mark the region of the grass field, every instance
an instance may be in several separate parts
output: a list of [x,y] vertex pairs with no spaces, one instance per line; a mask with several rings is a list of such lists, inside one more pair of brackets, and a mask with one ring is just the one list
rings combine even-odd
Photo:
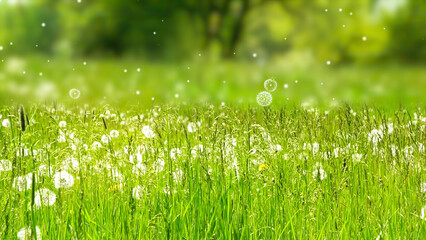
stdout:
[[72,106],[35,104],[23,110],[13,105],[2,107],[0,183],[0,239],[24,239],[31,232],[37,232],[37,239],[108,239],[378,239],[423,239],[426,235],[426,207],[425,195],[426,189],[425,170],[426,114],[424,109],[409,111],[402,109],[387,113],[378,108],[359,108],[339,107],[326,111],[315,109],[292,108],[232,107],[218,105],[158,107],[146,108],[137,107],[124,110],[106,105],[97,108]]
[[[425,167],[426,120],[425,69],[414,66],[329,66],[306,69],[286,66],[243,62],[204,62],[173,64],[161,64],[131,61],[97,60],[66,61],[38,56],[30,58],[11,57],[0,63],[0,148],[0,239],[25,239],[31,235],[43,239],[419,239],[426,238],[426,190]],[[272,104],[266,108],[257,105],[257,93],[265,91],[264,82],[269,77],[277,81],[277,89],[271,92]]]
[[[284,105],[306,105],[326,110],[334,106],[347,103],[353,106],[361,107],[365,104],[391,111],[403,107],[412,110],[426,103],[426,96],[423,91],[426,87],[426,69],[422,66],[385,63],[381,65],[350,65],[336,66],[323,63],[309,67],[299,67],[291,61],[265,63],[259,62],[216,62],[197,57],[196,61],[184,62],[177,64],[148,62],[129,59],[84,59],[71,61],[43,56],[33,57],[12,57],[0,62],[0,103],[7,105],[17,102],[32,102],[36,99],[56,99],[59,103],[82,105],[86,103],[101,105],[107,104],[121,108],[131,105],[150,107],[154,105],[171,104],[177,105],[184,104],[224,103],[236,105],[257,105],[256,96],[260,91],[264,91],[264,80],[271,78],[278,82],[277,90],[273,94],[273,102],[271,106],[280,108]],[[75,87],[82,93],[77,102],[69,98],[68,91]],[[289,88],[283,88],[286,83]]]

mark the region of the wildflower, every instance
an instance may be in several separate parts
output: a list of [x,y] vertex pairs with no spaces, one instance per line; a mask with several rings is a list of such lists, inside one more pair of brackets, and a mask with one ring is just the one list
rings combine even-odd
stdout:
[[2,126],[6,128],[9,128],[10,127],[10,123],[9,119],[4,119],[2,122]]
[[261,164],[259,167],[259,171],[261,171],[265,170],[268,166],[268,164],[264,163],[265,164]]
[[63,163],[63,169],[65,170],[69,170],[78,171],[79,169],[79,163],[76,158],[72,158],[65,160]]
[[93,142],[91,147],[93,147],[91,148],[95,150],[98,149],[103,145],[99,142],[95,141],[96,142]]
[[378,235],[376,239],[376,240],[380,240],[382,237],[382,230]]
[[56,194],[52,191],[48,189],[40,189],[35,192],[34,204],[36,208],[37,209],[41,207],[42,206],[52,206],[56,201]]
[[[13,188],[14,188],[19,191],[31,190],[32,186],[33,173],[30,173],[24,176],[19,176],[14,179]],[[34,182],[37,182],[37,180],[36,176],[34,176],[36,181]]]
[[117,185],[113,185],[107,189],[109,190],[107,191],[119,191],[117,190],[121,191],[122,189],[122,184],[115,184]]
[[425,150],[425,146],[421,143],[417,143],[418,149],[420,153],[423,153]]
[[132,170],[134,174],[138,175],[142,175],[145,174],[147,169],[145,165],[141,163],[137,163],[133,168],[133,170]]
[[[25,240],[32,239],[32,232],[31,227],[23,227],[17,234],[17,236],[19,240]],[[37,240],[41,240],[41,232],[39,227],[37,226],[35,227],[36,231],[36,236]]]
[[63,170],[55,173],[53,177],[54,184],[56,189],[63,188],[70,188],[74,183],[74,177],[65,170]]
[[40,165],[38,169],[38,175],[42,176],[51,175],[52,173],[52,167],[48,167],[47,165],[43,164],[44,165]]
[[334,155],[337,159],[339,156],[343,151],[341,148],[338,147],[333,150],[334,154]]
[[154,167],[157,172],[163,171],[165,164],[164,160],[163,159],[159,159],[154,163]]
[[117,130],[113,130],[110,132],[110,136],[113,138],[117,138],[119,136],[119,132]]
[[171,148],[170,157],[173,159],[175,159],[181,155],[181,152],[179,148],[173,148],[172,150]]
[[114,167],[108,164],[107,163],[106,167],[108,171],[107,174],[108,172],[108,177],[109,177],[114,181],[118,182],[122,182],[123,180],[123,175],[117,170],[118,169]]
[[62,143],[66,141],[66,135],[61,131],[59,131],[59,135],[57,141],[60,143]]
[[0,163],[0,172],[3,171],[10,171],[12,169],[12,165],[11,161],[7,160],[1,160]]
[[426,206],[425,206],[421,209],[421,213],[420,218],[424,220],[426,220]]
[[353,162],[360,162],[362,158],[363,155],[361,154],[353,154],[352,157]]
[[314,155],[319,152],[320,145],[318,144],[320,143],[314,142],[312,145],[312,151]]
[[426,192],[426,182],[424,183],[422,183],[421,186],[421,192],[424,193]]
[[407,146],[403,149],[404,157],[408,159],[413,158],[414,148],[411,146]]
[[201,145],[198,145],[194,146],[192,150],[191,149],[191,153],[193,157],[197,157],[198,155],[198,153],[202,153],[203,151],[203,145],[199,144]]
[[143,187],[139,185],[135,187],[134,187],[132,191],[132,195],[135,199],[139,200],[143,197],[144,187]]
[[187,128],[190,133],[192,133],[196,131],[197,131],[197,125],[195,123],[191,122],[189,123]]
[[394,145],[391,145],[391,152],[393,157],[397,157],[396,156],[398,150],[398,147]]
[[326,172],[322,169],[322,164],[317,162],[314,166],[313,177],[315,179],[324,180],[327,176]]
[[174,172],[173,173],[173,177],[175,182],[181,182],[182,180],[183,171],[179,169],[178,169]]
[[146,136],[144,137],[151,138],[155,137],[155,134],[153,130],[150,130],[152,129],[148,126],[144,126],[142,129],[142,133]]
[[65,121],[60,121],[59,123],[59,127],[64,128],[65,128],[67,124],[66,123]]
[[379,129],[380,130],[374,129],[368,134],[368,138],[369,142],[373,142],[374,146],[375,145],[380,141],[383,139],[383,131]]
[[109,142],[109,138],[108,135],[104,135],[101,137],[101,141],[105,144],[107,144]]
[[130,162],[135,164],[138,163],[142,162],[142,154],[140,153],[138,153],[134,155],[131,155],[129,160]]

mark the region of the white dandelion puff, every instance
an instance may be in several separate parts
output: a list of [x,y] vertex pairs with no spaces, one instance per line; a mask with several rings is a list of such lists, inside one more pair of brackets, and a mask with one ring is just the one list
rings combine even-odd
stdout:
[[78,99],[80,96],[80,92],[79,90],[74,88],[75,89],[71,89],[69,92],[70,97],[73,99]]
[[109,136],[107,135],[103,135],[101,138],[101,142],[105,143],[103,144],[108,144],[109,142]]
[[198,153],[202,153],[204,149],[203,147],[204,146],[200,144],[195,146],[194,146],[192,150],[191,149],[191,153],[193,157],[196,157],[200,154]]
[[269,92],[265,91],[263,91],[258,94],[256,98],[258,104],[263,107],[269,106],[272,102],[272,96]]
[[93,142],[91,147],[92,147],[93,150],[95,150],[99,149],[102,145],[100,142],[94,141],[96,142]]
[[63,165],[63,169],[69,171],[67,170],[72,171],[78,171],[79,169],[79,161],[75,158],[72,158],[65,160],[62,165]]
[[164,170],[165,163],[163,159],[159,159],[154,163],[154,167],[157,172],[160,172]]
[[272,149],[273,151],[278,152],[282,151],[282,146],[278,144],[274,145],[273,144]]
[[170,153],[170,157],[173,159],[175,159],[181,155],[181,152],[179,148],[174,148],[172,149],[171,149]]
[[119,132],[116,130],[112,130],[110,133],[110,137],[113,138],[117,138],[119,136]]
[[60,121],[59,123],[59,127],[64,128],[66,127],[67,123],[64,121]]
[[144,126],[142,129],[142,133],[146,136],[144,137],[151,138],[155,137],[155,134],[153,130],[148,126]]
[[426,220],[426,206],[425,206],[421,209],[421,213],[420,217],[422,220]]
[[61,171],[59,171],[54,174],[53,179],[55,187],[55,188],[59,189],[60,188],[69,188],[73,186],[74,184],[74,177],[65,170]]
[[[18,239],[21,240],[27,240],[32,239],[32,232],[31,227],[25,227],[21,229],[20,230],[17,234]],[[37,226],[35,227],[36,231],[36,236],[37,240],[41,240],[42,239],[41,234],[40,228]]]
[[264,83],[264,87],[268,92],[272,92],[276,90],[277,86],[277,82],[275,80],[271,79],[267,79]]
[[322,164],[318,162],[314,165],[313,178],[315,179],[324,180],[327,176],[326,172],[322,169]]
[[63,132],[59,130],[59,135],[57,141],[60,143],[66,142],[66,136],[64,132],[63,134]]
[[142,175],[146,173],[147,168],[144,164],[140,163],[137,163],[133,168],[132,172],[136,175]]
[[312,144],[312,151],[314,155],[318,153],[320,148],[320,147],[319,143],[315,142]]
[[132,194],[133,198],[137,199],[138,200],[142,199],[143,195],[144,195],[143,193],[145,189],[141,185],[137,185],[139,186],[134,187],[132,191]]
[[55,204],[56,200],[56,194],[52,191],[48,189],[40,189],[35,192],[34,204],[36,209],[37,209],[43,206],[51,206]]
[[197,130],[197,125],[193,122],[191,122],[189,123],[187,128],[190,133],[196,132]]
[[4,119],[2,122],[2,126],[6,128],[9,128],[10,126],[10,120],[8,119]]
[[137,153],[136,155],[131,155],[129,161],[134,164],[142,162],[142,160],[143,158],[141,153]]
[[8,160],[1,160],[0,163],[0,172],[5,171],[11,171],[12,169],[12,162]]
[[368,135],[368,139],[370,143],[371,141],[374,145],[378,145],[376,144],[383,139],[383,131],[375,129],[373,129]]
[[178,169],[174,172],[173,173],[173,178],[175,182],[180,182],[182,181],[183,171],[179,169]]
[[424,183],[422,183],[421,186],[421,192],[424,193],[426,192],[426,182]]
[[362,159],[363,155],[361,154],[355,153],[357,154],[353,154],[352,157],[353,162],[360,162]]
[[44,165],[40,165],[38,169],[38,175],[43,176],[51,175],[53,171],[52,172],[52,167],[48,167],[47,165],[43,164]]
[[[33,177],[33,173],[30,173],[24,176],[19,176],[14,179],[13,188],[14,188],[19,191],[23,191],[32,189],[32,187],[33,181],[32,183]],[[37,177],[35,174],[34,179],[35,177],[35,183],[37,183]]]

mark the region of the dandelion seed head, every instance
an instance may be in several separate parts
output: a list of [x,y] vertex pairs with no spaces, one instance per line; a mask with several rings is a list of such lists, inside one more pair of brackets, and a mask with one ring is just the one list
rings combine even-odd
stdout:
[[276,90],[277,86],[277,82],[275,80],[271,79],[267,79],[264,83],[264,87],[267,91],[272,92]]
[[11,171],[12,169],[12,162],[8,160],[0,160],[0,172],[5,171]]
[[60,188],[69,188],[73,186],[74,184],[74,177],[65,170],[61,170],[63,171],[58,171],[54,174],[53,179],[54,184],[55,188],[59,189]]
[[70,97],[73,99],[78,99],[80,96],[80,91],[77,89],[74,88],[70,90],[69,93]]
[[43,206],[51,206],[55,204],[56,200],[56,194],[52,191],[48,189],[44,188],[42,189],[40,189],[35,192],[34,204],[36,209],[37,209]]
[[59,123],[59,127],[64,128],[65,128],[67,124],[66,125],[66,121],[60,121]]
[[191,122],[188,124],[187,130],[188,128],[188,132],[192,133],[196,131],[197,131],[197,125],[195,123]]
[[256,98],[258,104],[263,107],[269,106],[272,102],[272,96],[269,92],[263,91],[258,94]]
[[113,138],[117,138],[119,136],[119,132],[116,130],[112,130],[110,133],[110,137]]
[[2,122],[2,126],[6,128],[9,128],[10,126],[10,120],[8,119],[4,119]]
[[132,191],[132,194],[133,198],[134,198],[138,200],[142,199],[142,198],[144,194],[143,194],[145,190],[141,185],[137,185],[139,186],[134,187]]
[[[17,236],[19,240],[27,240],[32,239],[32,232],[31,227],[24,227],[18,231]],[[37,226],[35,227],[36,231],[36,236],[37,240],[41,240],[42,239],[41,234],[40,228]]]

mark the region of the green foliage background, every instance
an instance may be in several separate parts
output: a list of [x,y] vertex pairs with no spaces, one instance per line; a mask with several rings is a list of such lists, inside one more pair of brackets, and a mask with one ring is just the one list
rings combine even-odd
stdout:
[[[425,34],[424,27],[426,23],[426,4],[423,0],[389,1],[368,0],[352,1],[310,0],[293,1],[285,0],[208,0],[200,1],[186,0],[168,1],[112,0],[96,1],[92,0],[74,1],[39,0],[17,1],[3,0],[0,4],[0,44],[7,45],[12,41],[17,47],[7,50],[14,53],[42,52],[66,57],[94,55],[99,56],[115,56],[128,55],[153,59],[171,59],[175,60],[190,57],[199,51],[227,57],[248,58],[254,50],[268,59],[295,52],[299,55],[307,50],[317,60],[331,59],[336,62],[369,61],[379,61],[391,59],[418,61],[425,59],[426,53]],[[368,36],[368,41],[362,42],[362,36]],[[45,28],[39,27],[43,21],[47,24]]]

